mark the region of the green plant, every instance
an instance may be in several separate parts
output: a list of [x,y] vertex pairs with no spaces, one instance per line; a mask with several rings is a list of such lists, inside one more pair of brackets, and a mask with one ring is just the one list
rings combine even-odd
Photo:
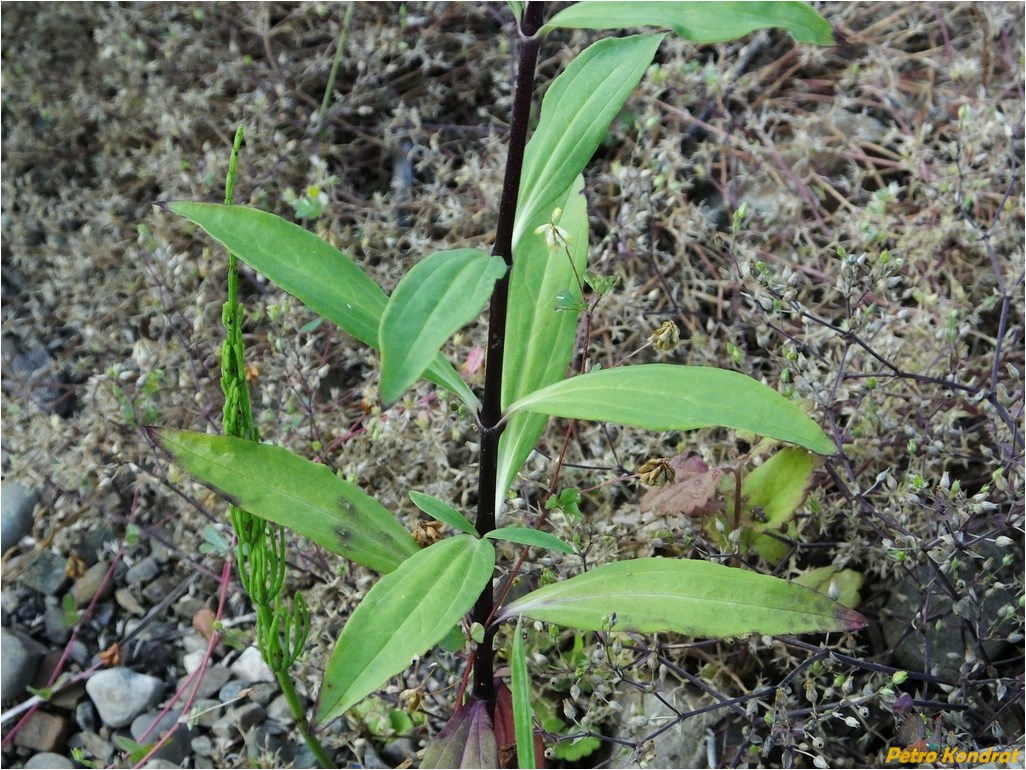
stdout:
[[[588,631],[672,632],[708,637],[855,630],[866,623],[860,614],[811,589],[769,576],[706,561],[646,558],[602,564],[569,579],[550,583],[511,602],[492,588],[497,539],[574,554],[575,546],[541,530],[497,525],[507,493],[552,416],[619,423],[663,432],[722,426],[798,445],[777,455],[799,466],[788,473],[797,488],[773,515],[786,525],[804,491],[813,453],[833,455],[837,446],[796,404],[747,376],[717,368],[648,364],[584,369],[567,379],[582,314],[586,331],[595,302],[616,282],[587,272],[588,224],[581,172],[652,61],[664,33],[602,39],[582,52],[548,88],[531,141],[527,137],[536,61],[546,31],[557,28],[662,27],[703,43],[731,39],[764,26],[784,27],[798,42],[832,43],[829,25],[801,3],[579,3],[544,22],[542,4],[512,4],[522,34],[507,165],[494,248],[445,250],[426,257],[404,276],[389,296],[350,259],[311,233],[272,214],[237,206],[182,202],[167,203],[165,208],[194,222],[239,257],[324,317],[381,353],[379,399],[387,409],[422,377],[449,391],[477,421],[481,441],[476,522],[445,502],[411,489],[411,500],[426,513],[460,532],[424,547],[378,502],[329,468],[262,442],[226,403],[226,434],[221,437],[163,429],[156,436],[179,464],[230,501],[243,555],[259,551],[240,536],[257,521],[289,527],[329,550],[382,574],[344,625],[324,675],[314,721],[321,725],[344,714],[448,635],[470,614],[465,636],[474,645],[472,693],[429,747],[424,766],[497,766],[508,721],[513,727],[520,766],[534,765],[532,707],[520,625],[523,618]],[[452,334],[478,317],[487,304],[489,328],[484,388],[480,399],[439,351]],[[230,284],[227,310],[226,381],[244,382],[236,299]],[[494,636],[502,621],[517,622],[511,653],[512,692],[494,678]],[[768,484],[754,472],[755,481],[738,487],[735,519],[742,513],[741,498],[759,509]],[[546,506],[579,517],[580,491],[564,490]],[[772,541],[754,524],[744,536],[746,549],[773,552]],[[283,543],[270,525],[251,541],[275,555]],[[676,344],[676,331],[664,325],[649,340],[657,349]],[[288,668],[303,643],[288,640],[278,671]],[[226,387],[227,398],[242,398],[245,389]],[[786,461],[773,459],[765,475]],[[659,478],[659,465],[642,472]]]

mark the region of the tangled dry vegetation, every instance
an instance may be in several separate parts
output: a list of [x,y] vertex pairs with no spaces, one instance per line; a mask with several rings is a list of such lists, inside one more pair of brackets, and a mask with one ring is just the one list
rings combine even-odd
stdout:
[[[819,8],[841,34],[836,48],[799,47],[777,32],[702,48],[670,37],[587,171],[592,270],[622,279],[594,312],[587,356],[608,366],[634,354],[666,319],[680,326],[682,344],[669,354],[644,347],[631,362],[661,360],[735,368],[803,400],[845,451],[819,468],[788,556],[775,568],[753,558],[753,567],[792,577],[829,564],[857,572],[871,630],[847,637],[704,642],[664,636],[620,638],[539,632],[533,667],[540,694],[565,734],[614,737],[580,762],[667,761],[657,733],[704,707],[709,750],[723,766],[874,766],[888,746],[924,741],[967,748],[1023,744],[1023,9],[1021,4],[825,3]],[[133,523],[174,550],[174,575],[217,575],[217,557],[198,554],[203,526],[228,527],[222,503],[166,465],[139,428],[146,423],[219,431],[219,355],[225,255],[190,226],[151,206],[159,199],[219,200],[234,127],[247,127],[235,199],[302,221],[358,261],[388,290],[415,259],[438,249],[488,244],[494,224],[511,96],[510,17],[501,4],[357,4],[333,97],[320,111],[344,9],[328,4],[4,5],[3,173],[4,473],[43,485],[45,501],[27,548],[52,548],[65,555],[96,522]],[[251,272],[245,276],[249,370],[260,434],[339,468],[412,524],[411,487],[469,506],[474,500],[474,426],[425,385],[387,413],[375,407],[375,357]],[[579,533],[590,563],[655,554],[703,557],[724,549],[695,518],[664,511],[641,515],[636,483],[609,483],[653,457],[697,453],[709,467],[752,468],[747,445],[722,430],[664,435],[557,423],[523,472],[512,514],[529,522],[544,503],[560,441],[573,430],[562,486],[586,488],[581,521],[555,521],[560,534]],[[295,676],[312,696],[331,643],[371,577],[297,541],[290,578],[318,613],[310,648]],[[414,743],[437,730],[460,660],[442,658],[397,680],[375,708],[402,707],[399,691],[424,686]],[[540,75],[550,80],[593,35],[560,33],[544,46]],[[327,739],[344,759],[389,731],[368,718]],[[482,327],[461,333],[447,351],[475,385]],[[7,340],[19,350],[43,345],[51,357],[41,376],[9,366]],[[578,572],[579,559],[529,563],[529,574]],[[216,597],[215,579],[201,576],[187,590],[205,601]],[[243,597],[234,592],[228,616],[248,613]],[[643,699],[654,681],[670,707]]]

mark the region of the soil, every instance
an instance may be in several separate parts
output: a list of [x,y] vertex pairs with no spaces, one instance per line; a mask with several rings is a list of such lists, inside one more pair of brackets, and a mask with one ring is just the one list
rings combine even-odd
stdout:
[[[721,766],[880,767],[890,746],[985,748],[1023,745],[1024,15],[1021,3],[817,4],[838,34],[835,47],[799,45],[778,30],[730,43],[698,45],[670,36],[587,169],[591,271],[621,279],[594,309],[584,355],[594,364],[663,362],[726,367],[752,376],[801,402],[843,450],[818,466],[778,561],[747,554],[751,568],[795,579],[823,566],[845,571],[872,626],[855,634],[713,643],[661,636],[585,636],[577,654],[571,632],[538,632],[532,668],[540,701],[563,726],[554,732],[605,738],[574,766],[666,756],[649,735],[621,731],[619,691],[656,684],[669,694],[687,682],[722,704],[708,744]],[[359,3],[346,25],[346,6],[330,4],[3,4],[2,15],[3,476],[39,491],[32,531],[4,554],[4,624],[58,650],[43,619],[63,598],[25,587],[28,558],[49,551],[76,576],[98,561],[116,562],[113,590],[77,628],[86,653],[63,670],[79,674],[117,641],[128,665],[178,684],[197,620],[216,610],[243,647],[255,638],[251,607],[234,577],[224,584],[217,539],[231,533],[224,502],[174,468],[153,443],[148,425],[221,432],[220,356],[226,256],[217,244],[155,203],[171,200],[221,201],[234,130],[246,128],[234,199],[301,223],[351,257],[388,292],[415,261],[439,249],[491,246],[504,166],[515,46],[512,18],[505,4]],[[476,492],[477,437],[472,419],[447,405],[427,382],[389,411],[377,405],[377,355],[243,266],[247,369],[260,436],[346,474],[414,529],[410,488],[443,497],[472,515]],[[710,558],[733,551],[707,524],[733,499],[722,490],[696,513],[644,510],[634,473],[650,458],[696,458],[728,480],[766,461],[768,450],[724,429],[667,434],[554,421],[515,485],[507,523],[528,523],[544,506],[565,434],[571,437],[558,486],[585,489],[580,520],[553,518],[555,532],[586,543],[589,563],[651,555]],[[323,739],[340,766],[411,760],[444,722],[462,674],[463,656],[441,653],[403,674]],[[374,575],[290,535],[288,591],[303,591],[314,618],[307,650],[292,671],[307,706],[313,703],[331,644]],[[544,45],[538,73],[542,88],[601,33],[559,30]],[[484,321],[462,330],[443,351],[480,393]],[[221,737],[202,761],[209,766],[277,766],[284,756],[247,754],[241,736]],[[535,557],[525,575],[575,574],[581,561]],[[667,320],[679,327],[681,344],[667,351],[646,343]],[[129,584],[127,571],[150,557],[160,574]],[[4,766],[21,767],[33,752],[4,743]],[[329,90],[334,51],[345,26],[341,64]],[[228,663],[238,653],[221,644],[214,659]],[[71,721],[75,704],[45,708]]]

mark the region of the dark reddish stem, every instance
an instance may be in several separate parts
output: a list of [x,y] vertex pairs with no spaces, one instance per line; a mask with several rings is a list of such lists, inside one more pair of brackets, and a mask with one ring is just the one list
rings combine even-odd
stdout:
[[[531,2],[526,7],[519,27],[520,48],[508,153],[493,254],[501,256],[512,269],[512,237],[531,107],[536,66],[541,40],[537,33],[543,22],[543,2]],[[509,281],[509,270],[506,276],[496,283],[490,305],[485,385],[479,417],[481,436],[480,470],[476,530],[482,536],[496,528],[495,502],[498,466],[498,449],[501,432],[501,390]],[[473,695],[486,702],[491,709],[495,699],[493,652],[494,631],[486,627],[494,606],[493,588],[489,582],[474,607],[473,620],[485,628],[485,637],[475,650]]]

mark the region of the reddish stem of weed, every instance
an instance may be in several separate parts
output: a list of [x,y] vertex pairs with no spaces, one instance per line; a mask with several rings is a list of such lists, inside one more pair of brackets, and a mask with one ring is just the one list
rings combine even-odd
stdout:
[[[530,114],[536,65],[542,39],[536,34],[543,24],[543,2],[530,2],[525,9],[519,27],[521,45],[511,124],[509,147],[493,253],[502,257],[512,269],[512,237]],[[501,390],[509,280],[508,269],[506,276],[495,284],[490,306],[485,387],[479,417],[481,436],[480,468],[476,530],[482,536],[495,528],[496,520],[495,501],[498,466],[498,450],[501,431]],[[486,702],[492,712],[495,699],[493,655],[494,630],[486,627],[494,606],[493,588],[490,581],[478,599],[473,611],[473,620],[485,628],[484,638],[476,647],[474,661],[474,696]]]

